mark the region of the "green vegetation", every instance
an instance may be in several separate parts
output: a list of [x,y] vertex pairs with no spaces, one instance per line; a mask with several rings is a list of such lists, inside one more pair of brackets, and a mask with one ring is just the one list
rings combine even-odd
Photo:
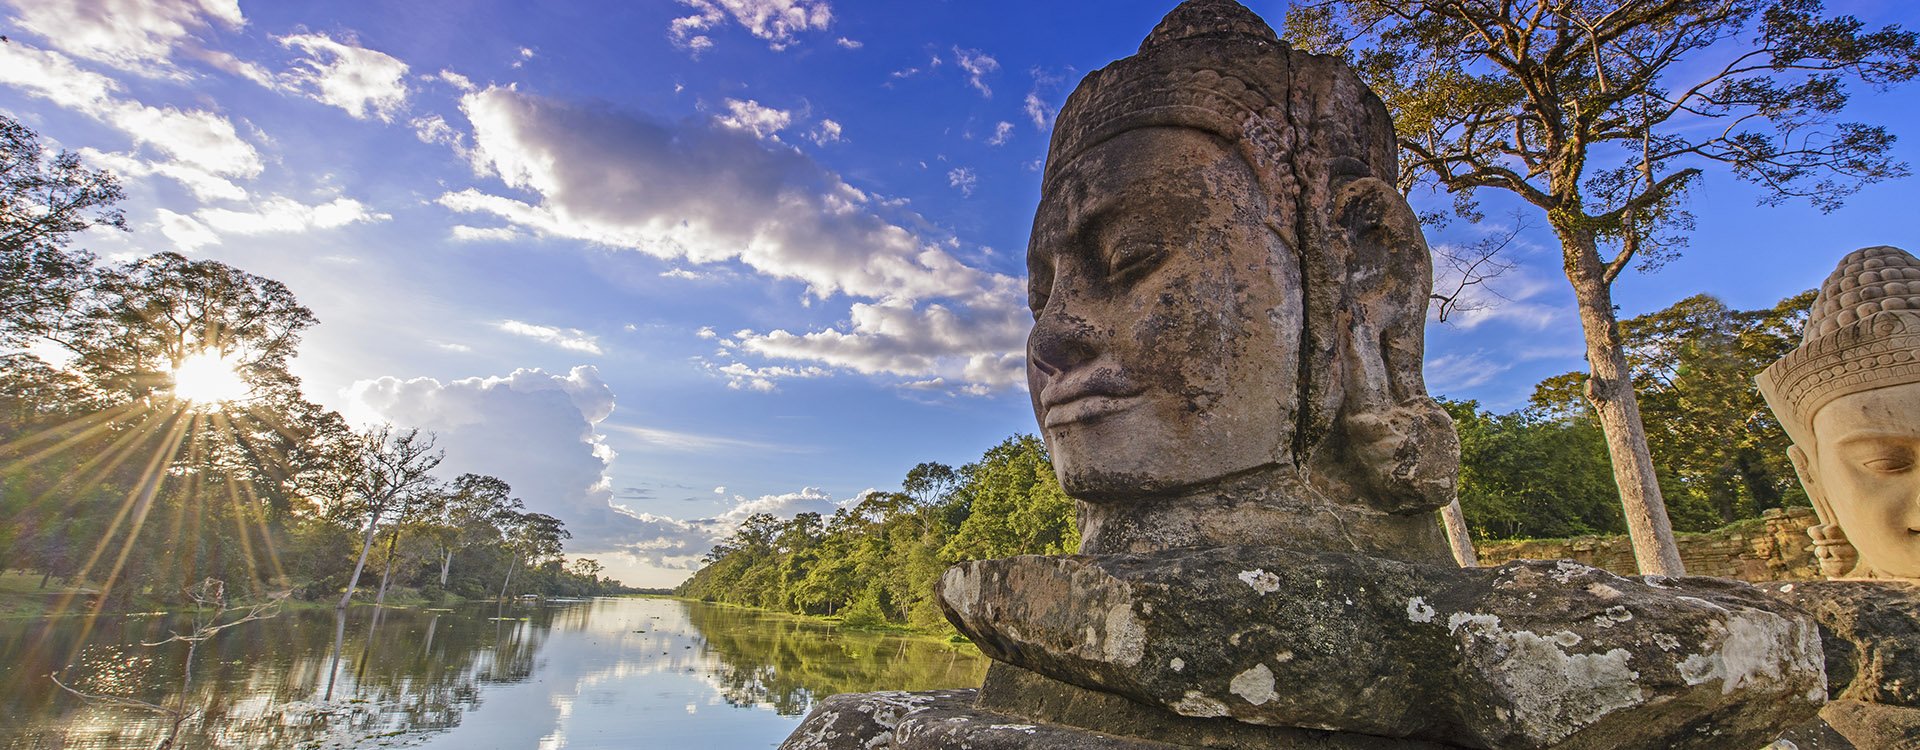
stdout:
[[[1666,309],[1620,323],[1662,487],[1676,531],[1704,532],[1779,507],[1809,504],[1786,455],[1791,443],[1754,386],[1752,376],[1796,346],[1814,294],[1810,290],[1762,310],[1738,311],[1705,294],[1687,298]],[[1583,396],[1586,374],[1570,373],[1541,381],[1528,408],[1504,414],[1487,413],[1474,402],[1445,402],[1457,425],[1462,451],[1461,503],[1473,536],[1482,539],[1548,538],[1625,532],[1603,434]]]
[[908,472],[901,493],[872,492],[827,518],[808,512],[785,522],[766,514],[754,515],[706,556],[707,564],[676,591],[682,596],[803,614],[837,616],[854,627],[877,627],[892,623],[936,631],[948,627],[933,597],[934,583],[946,567],[958,561],[1019,555],[1073,553],[1079,544],[1072,503],[1061,491],[1041,440],[1020,434],[990,449],[978,461],[955,470],[943,464],[923,463]]
[[161,607],[186,603],[189,588],[207,579],[223,580],[235,600],[257,599],[277,590],[347,604],[358,586],[373,587],[376,602],[402,587],[419,600],[540,594],[576,596],[624,591],[591,561],[568,562],[560,555],[567,532],[557,518],[527,511],[503,481],[474,474],[445,482],[430,473],[440,460],[431,436],[383,425],[358,435],[335,413],[308,401],[287,366],[315,318],[284,285],[227,265],[168,252],[113,265],[68,247],[73,234],[94,226],[122,227],[119,186],[111,174],[87,170],[72,153],[45,154],[32,130],[0,115],[0,430],[0,568],[33,572],[32,591],[18,592],[20,577],[6,576],[2,612],[22,613]]

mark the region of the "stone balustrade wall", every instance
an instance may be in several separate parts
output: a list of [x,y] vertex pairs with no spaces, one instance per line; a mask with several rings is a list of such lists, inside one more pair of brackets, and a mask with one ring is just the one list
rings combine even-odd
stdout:
[[[1761,519],[1741,522],[1708,533],[1678,534],[1677,543],[1688,574],[1732,578],[1752,582],[1820,579],[1807,529],[1818,521],[1812,508],[1769,509]],[[1631,541],[1623,536],[1593,536],[1559,539],[1483,542],[1476,545],[1481,565],[1490,567],[1515,559],[1570,559],[1623,575],[1633,575],[1637,572]]]

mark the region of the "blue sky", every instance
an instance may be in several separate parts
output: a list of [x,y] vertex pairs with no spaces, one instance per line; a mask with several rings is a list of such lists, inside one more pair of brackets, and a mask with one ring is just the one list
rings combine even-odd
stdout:
[[[1023,382],[1024,256],[1052,114],[1084,73],[1130,53],[1172,2],[766,0],[517,3],[489,0],[358,3],[222,0],[0,0],[0,108],[125,179],[130,233],[90,233],[80,244],[111,259],[173,249],[284,281],[320,318],[295,365],[310,395],[360,423],[383,419],[440,433],[451,470],[498,474],[532,507],[568,521],[576,553],[593,553],[630,584],[663,585],[679,580],[713,540],[751,512],[828,511],[869,488],[892,489],[917,461],[967,462],[1007,435],[1035,429]],[[1760,208],[1753,189],[1715,172],[1692,195],[1699,225],[1687,254],[1654,274],[1629,274],[1616,288],[1623,315],[1648,312],[1700,291],[1752,308],[1817,285],[1841,254],[1872,243],[1912,247],[1912,179],[1871,187],[1829,216],[1797,204]],[[1497,307],[1429,328],[1429,379],[1435,393],[1514,409],[1542,377],[1583,367],[1577,321],[1549,234],[1525,233]],[[1892,126],[1906,161],[1920,153],[1920,92],[1859,93],[1851,117]],[[1874,24],[1916,25],[1920,11],[1892,0],[1829,4]],[[1469,242],[1490,228],[1457,223],[1428,237],[1434,245]],[[1248,5],[1278,24],[1285,2],[1258,0]],[[1416,206],[1437,209],[1446,199],[1416,194]],[[1492,222],[1508,221],[1498,200],[1488,202]]]

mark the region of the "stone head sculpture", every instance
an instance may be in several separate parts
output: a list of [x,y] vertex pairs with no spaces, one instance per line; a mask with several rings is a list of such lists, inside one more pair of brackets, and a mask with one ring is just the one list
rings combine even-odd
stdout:
[[1768,368],[1756,379],[1760,389],[1792,440],[1791,458],[1821,522],[1809,530],[1823,573],[1829,577],[1920,578],[1920,260],[1901,249],[1883,246],[1862,249],[1847,255],[1823,285],[1806,322],[1804,344]]
[[1422,377],[1423,329],[1431,281],[1430,258],[1415,215],[1393,185],[1397,168],[1393,130],[1386,108],[1341,61],[1287,49],[1264,22],[1233,0],[1189,0],[1167,16],[1134,55],[1088,75],[1064,105],[1053,135],[1029,251],[1030,303],[1036,322],[1028,343],[1028,374],[1035,411],[1064,489],[1079,502],[1083,552],[1146,551],[1173,547],[1287,543],[1363,551],[1399,559],[1445,560],[1447,548],[1430,512],[1451,499],[1458,452],[1449,418],[1427,395]]

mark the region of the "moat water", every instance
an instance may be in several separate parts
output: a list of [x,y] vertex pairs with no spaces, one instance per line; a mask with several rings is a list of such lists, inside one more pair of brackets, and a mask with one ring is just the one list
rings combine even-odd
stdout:
[[[107,699],[128,698],[186,712],[174,748],[431,748],[436,750],[715,749],[776,747],[817,699],[839,692],[978,686],[986,661],[971,645],[861,632],[749,610],[657,598],[603,598],[496,609],[492,606],[434,610],[354,608],[342,618],[331,611],[290,611],[224,631],[197,649],[189,672],[182,643],[142,646],[192,628],[184,618],[140,615],[0,620],[0,749],[154,749],[171,730],[173,716]],[[47,676],[57,669],[67,686],[99,697],[86,700],[63,690]]]

